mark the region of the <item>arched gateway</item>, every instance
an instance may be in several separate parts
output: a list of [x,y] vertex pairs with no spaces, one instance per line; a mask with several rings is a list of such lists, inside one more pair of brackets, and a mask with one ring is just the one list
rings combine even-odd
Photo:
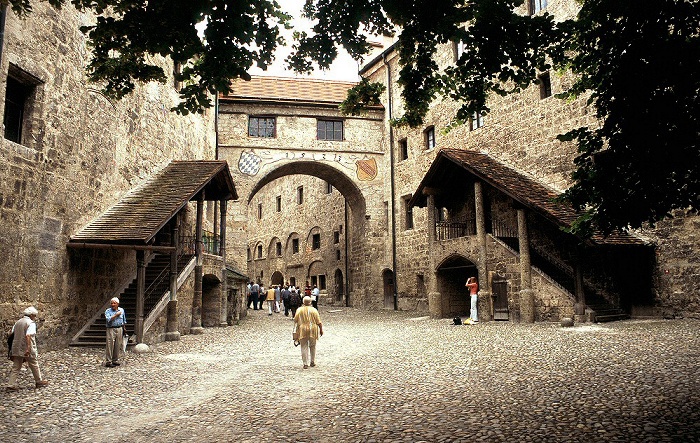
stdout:
[[[333,286],[327,288],[339,265],[344,271],[353,306],[381,305],[383,300],[375,294],[373,282],[381,280],[382,263],[392,262],[386,255],[383,235],[387,231],[384,186],[388,179],[389,166],[382,140],[383,108],[377,107],[364,116],[350,117],[340,114],[338,107],[352,83],[291,79],[254,78],[249,82],[235,82],[232,95],[220,96],[219,119],[219,155],[228,161],[243,204],[235,205],[228,231],[238,233],[233,249],[241,263],[247,263],[249,277],[280,269],[287,279],[294,278],[300,284],[306,280],[306,271],[312,262],[321,262],[323,270],[314,272],[321,291],[335,291]],[[334,207],[330,208],[309,200],[308,177],[314,177],[325,181],[329,195],[337,190],[343,197],[331,201]],[[280,241],[280,249],[269,248],[275,252],[246,260],[246,250],[257,243],[268,244],[275,237],[289,241]],[[273,196],[266,192],[279,179],[287,180],[288,187]],[[327,217],[335,220],[307,238],[304,233],[314,226],[328,221]],[[305,216],[311,223],[316,215],[322,219],[307,226],[291,226]]]

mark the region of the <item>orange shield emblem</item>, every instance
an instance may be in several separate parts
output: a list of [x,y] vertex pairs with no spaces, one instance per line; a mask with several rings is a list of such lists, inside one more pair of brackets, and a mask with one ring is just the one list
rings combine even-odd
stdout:
[[357,176],[358,180],[363,181],[370,181],[374,179],[377,175],[377,166],[376,161],[373,157],[372,159],[356,160],[357,172]]

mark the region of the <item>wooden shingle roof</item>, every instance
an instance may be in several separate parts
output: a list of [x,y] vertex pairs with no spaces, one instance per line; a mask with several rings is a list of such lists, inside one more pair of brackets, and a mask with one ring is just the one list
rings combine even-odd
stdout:
[[171,161],[169,164],[141,185],[127,193],[121,200],[70,238],[70,242],[112,244],[144,245],[149,243],[162,228],[192,199],[203,191],[205,200],[228,200],[237,198],[235,187],[226,161]]
[[272,102],[303,103],[323,104],[336,106],[345,100],[349,89],[358,84],[354,82],[347,82],[312,79],[276,77],[252,76],[250,81],[238,79],[232,83],[232,92],[227,95],[220,95],[220,100],[247,100],[259,102]]
[[[516,201],[560,226],[570,227],[579,215],[571,206],[564,203],[554,201],[558,194],[536,181],[503,164],[486,154],[469,150],[453,149],[442,149],[438,154],[409,203],[409,205],[426,206],[426,197],[423,193],[423,189],[432,187],[439,188],[442,181],[443,172],[449,164],[458,165],[463,171],[480,179],[512,198]],[[594,234],[591,240],[598,244],[610,244],[641,245],[645,243],[636,237],[622,232],[614,232],[606,237],[601,234]]]

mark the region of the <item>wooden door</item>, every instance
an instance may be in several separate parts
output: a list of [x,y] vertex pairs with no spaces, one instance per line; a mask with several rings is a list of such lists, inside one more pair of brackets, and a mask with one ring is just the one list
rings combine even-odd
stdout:
[[495,276],[492,281],[492,289],[494,297],[494,320],[509,320],[508,301],[507,280],[503,277],[499,276]]
[[393,309],[394,305],[394,273],[390,270],[385,270],[383,274],[384,292],[384,307],[387,309]]

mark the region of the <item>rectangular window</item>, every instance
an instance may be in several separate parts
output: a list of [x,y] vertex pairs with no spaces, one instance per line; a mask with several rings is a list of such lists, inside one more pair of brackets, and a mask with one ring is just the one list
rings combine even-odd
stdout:
[[326,276],[323,274],[322,274],[318,276],[318,286],[319,290],[326,290]]
[[407,139],[403,139],[399,141],[399,160],[402,161],[408,159],[408,150]]
[[313,234],[312,239],[312,249],[315,250],[320,249],[321,245],[321,243],[320,234]]
[[290,277],[289,281],[290,285],[295,286],[296,286],[296,281],[295,277]]
[[404,197],[403,201],[404,205],[405,213],[405,230],[409,230],[413,229],[414,226],[413,221],[413,217],[412,208],[409,204],[409,200],[411,199],[411,195]]
[[27,130],[32,107],[32,103],[36,92],[37,85],[41,84],[41,81],[10,63],[8,70],[8,75],[6,85],[4,116],[4,138],[16,143],[20,144],[28,137],[23,135]]
[[331,183],[327,182],[325,182],[325,193],[327,194],[331,194],[333,191],[333,187]]
[[547,7],[547,0],[529,0],[529,15],[533,15],[543,10]]
[[341,252],[340,250],[336,250],[336,260],[341,260]]
[[276,199],[276,212],[281,212],[281,196],[277,196]]
[[292,253],[295,254],[299,253],[299,240],[300,239],[296,238],[292,240]]
[[259,137],[274,138],[276,135],[275,127],[276,121],[275,117],[249,117],[248,135],[252,137]]
[[434,148],[436,144],[434,127],[431,126],[424,131],[424,136],[426,149],[430,150]]
[[470,130],[472,131],[477,129],[483,126],[484,124],[484,116],[479,112],[475,112],[470,119]]
[[465,48],[465,46],[463,42],[459,41],[458,42],[454,42],[453,51],[454,51],[455,61],[458,61],[462,56],[464,52]]
[[259,220],[262,219],[262,203],[259,203],[258,206],[258,218]]
[[247,260],[250,261],[251,259],[251,252],[250,248],[247,248]]
[[257,250],[257,254],[258,258],[262,258],[262,245],[258,245]]
[[339,231],[334,231],[334,244],[339,244],[340,240],[340,235]]
[[301,186],[297,188],[297,204],[303,204],[304,201],[303,186]]
[[282,256],[282,246],[281,242],[277,242],[276,245],[276,255],[278,256]]
[[318,280],[317,276],[311,276],[311,286],[317,286],[318,284]]
[[343,121],[327,120],[317,120],[317,138],[320,140],[330,140],[341,141],[344,139],[343,134]]
[[538,75],[540,94],[540,100],[551,96],[552,94],[551,84],[550,77],[549,73],[546,73],[539,76]]

